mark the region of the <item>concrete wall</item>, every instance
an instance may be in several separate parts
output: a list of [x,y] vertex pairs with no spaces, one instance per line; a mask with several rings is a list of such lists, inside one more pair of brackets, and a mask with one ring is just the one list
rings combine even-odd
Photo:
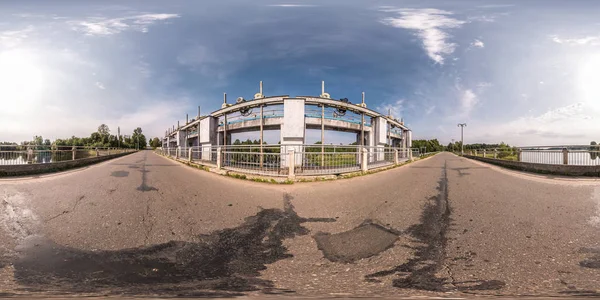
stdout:
[[11,176],[20,176],[61,171],[65,170],[89,165],[114,158],[130,154],[136,152],[130,152],[126,153],[122,153],[103,156],[80,159],[74,160],[43,164],[10,165],[4,165],[0,166],[0,177]]
[[600,177],[600,166],[585,166],[563,165],[559,165],[543,164],[523,162],[511,161],[489,158],[468,155],[464,155],[464,157],[497,165],[517,170],[548,174],[552,174],[574,176],[591,176]]

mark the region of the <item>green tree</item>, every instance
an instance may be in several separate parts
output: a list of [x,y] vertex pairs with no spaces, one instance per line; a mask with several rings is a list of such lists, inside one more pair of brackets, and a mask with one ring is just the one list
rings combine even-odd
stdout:
[[132,148],[137,148],[142,149],[146,147],[147,143],[146,137],[142,134],[142,129],[138,126],[134,131],[134,132],[131,138],[132,146]]
[[158,137],[156,137],[152,139],[150,143],[150,146],[154,148],[161,147],[161,142]]

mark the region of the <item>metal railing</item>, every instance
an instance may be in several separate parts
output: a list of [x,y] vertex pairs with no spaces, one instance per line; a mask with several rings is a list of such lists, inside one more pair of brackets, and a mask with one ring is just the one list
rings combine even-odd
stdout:
[[418,154],[413,156],[415,149],[407,149],[387,147],[364,147],[353,145],[326,145],[313,144],[309,145],[250,145],[201,146],[174,148],[157,148],[156,153],[202,164],[207,164],[221,168],[246,173],[272,176],[309,175],[339,174],[388,166],[406,161],[419,156]]
[[296,146],[294,150],[294,155],[295,173],[301,175],[337,174],[358,171],[361,169],[361,156],[360,147],[352,145],[347,146],[339,145],[305,145],[300,147]]
[[591,166],[596,166],[600,165],[600,145],[570,145],[568,146],[548,146],[526,147],[505,148],[491,149],[483,149],[465,150],[465,154],[483,157],[532,163],[541,164]]
[[[361,124],[362,120],[362,115],[358,114],[348,111],[341,115],[337,113],[335,109],[327,107],[323,116],[324,119],[335,120],[339,120],[351,123],[357,124]],[[314,118],[322,118],[322,112],[321,108],[313,108],[305,107],[305,117]],[[365,116],[364,121],[364,126],[371,126],[371,117]]]
[[267,153],[239,151],[234,151],[228,148],[222,152],[222,167],[226,169],[248,173],[255,174],[270,175],[274,176],[285,175],[287,174],[286,169],[281,166],[281,153]]
[[40,146],[0,145],[0,164],[5,166],[12,165],[37,164],[43,164],[74,160],[100,156],[104,156],[109,155],[135,151],[134,149],[106,148],[75,147],[67,146],[54,146],[54,150],[52,146]]
[[[253,108],[253,110],[250,114],[244,115],[238,113],[232,114],[227,116],[227,124],[233,124],[247,121],[258,120],[260,119],[260,108]],[[283,117],[284,112],[283,107],[279,108],[267,109],[263,110],[263,119],[275,118],[279,117]],[[224,117],[220,117],[218,121],[218,126],[224,126]]]

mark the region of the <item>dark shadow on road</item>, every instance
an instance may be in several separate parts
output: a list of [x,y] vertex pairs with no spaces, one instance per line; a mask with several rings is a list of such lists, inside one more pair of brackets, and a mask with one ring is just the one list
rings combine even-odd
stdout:
[[333,218],[302,218],[297,215],[291,202],[291,197],[286,194],[284,198],[284,209],[263,209],[255,215],[249,217],[238,227],[216,231],[210,234],[198,236],[198,242],[173,241],[152,246],[111,251],[87,251],[59,245],[49,240],[38,237],[29,237],[20,248],[20,257],[14,261],[15,279],[29,291],[37,291],[47,293],[91,293],[98,292],[116,295],[150,295],[202,297],[221,297],[240,296],[243,292],[260,290],[266,293],[287,293],[292,291],[276,290],[272,282],[258,278],[267,265],[292,256],[283,244],[283,240],[299,235],[306,235],[310,231],[301,224],[308,222],[336,222]]

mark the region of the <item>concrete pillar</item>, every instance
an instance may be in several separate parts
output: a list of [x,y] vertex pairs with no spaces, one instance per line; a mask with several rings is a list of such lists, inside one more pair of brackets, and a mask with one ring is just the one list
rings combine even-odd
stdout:
[[[284,111],[283,122],[281,126],[281,143],[282,147],[281,152],[284,153],[289,150],[293,150],[297,153],[302,152],[302,146],[305,141],[305,99],[288,98],[284,100]],[[288,160],[288,156],[285,155],[281,157],[281,167],[288,167],[292,164]],[[295,155],[295,164],[301,165],[302,161],[301,155]]]
[[494,159],[497,159],[497,155],[498,157],[497,152],[498,152],[497,149],[494,149]]
[[199,128],[199,134],[198,138],[199,140],[199,144],[202,148],[201,157],[204,160],[212,160],[212,146],[216,146],[218,143],[218,136],[217,132],[218,128],[218,118],[210,116],[208,116],[200,121]]
[[368,170],[368,150],[365,148],[361,148],[361,155],[362,153],[361,162],[361,168],[362,172],[367,172]]
[[372,117],[371,122],[371,129],[368,134],[367,138],[368,146],[368,152],[371,154],[368,157],[369,162],[373,162],[375,159],[375,155],[373,155],[375,151],[375,144],[376,146],[375,139],[375,129],[374,120]]
[[409,149],[408,154],[408,158],[411,162],[413,158],[412,150],[410,149]]
[[217,157],[216,160],[217,170],[221,170],[222,166],[222,148],[220,147],[217,148],[217,154],[216,152]]
[[176,149],[176,157],[174,158],[178,159],[180,155],[180,148],[179,145]]
[[101,156],[99,155],[99,151],[98,148],[95,148],[96,156],[97,157]]
[[288,153],[289,159],[288,161],[290,162],[288,170],[288,178],[290,179],[294,179],[295,177],[295,162],[294,164],[295,158],[295,153],[294,149],[290,149]]
[[377,154],[377,161],[381,161],[384,160],[384,149],[387,142],[388,128],[388,124],[387,120],[383,117],[376,117],[375,120],[374,126],[372,126],[375,132],[374,136],[375,138],[375,143]]
[[188,155],[188,161],[191,162],[192,160],[192,149],[194,148],[190,147],[188,151],[189,152]]
[[486,157],[486,151],[484,148],[483,153],[483,157]]
[[27,162],[28,164],[32,164],[33,162],[33,156],[34,158],[33,151],[33,150],[30,146],[27,151]]
[[517,161],[520,161],[518,162],[522,161],[522,153],[521,149],[517,149]]
[[76,158],[76,148],[74,145],[72,148],[72,160],[75,160]]
[[398,154],[398,150],[396,149],[395,148],[393,152],[394,154],[394,164],[398,164],[399,163]]
[[569,152],[567,148],[563,148],[562,152],[563,156],[563,163],[564,165],[568,165],[568,154]]

